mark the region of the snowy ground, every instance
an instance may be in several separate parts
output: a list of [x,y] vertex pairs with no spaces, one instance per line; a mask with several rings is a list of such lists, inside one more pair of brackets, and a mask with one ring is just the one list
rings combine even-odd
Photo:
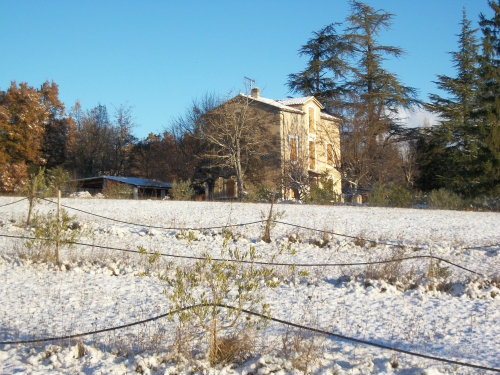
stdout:
[[[348,336],[423,354],[500,369],[500,214],[452,211],[279,204],[275,206],[282,222],[378,241],[377,245],[347,237],[330,235],[324,247],[317,246],[325,240],[321,232],[279,224],[272,228],[270,245],[260,240],[264,228],[259,224],[231,228],[232,237],[227,247],[244,251],[254,245],[260,261],[268,262],[309,264],[370,262],[398,257],[433,254],[477,273],[473,273],[441,262],[444,279],[428,279],[429,258],[401,262],[398,276],[390,280],[373,277],[383,266],[327,267],[278,267],[281,282],[277,287],[260,289],[273,317]],[[138,246],[165,254],[199,256],[206,252],[220,258],[224,242],[220,228],[189,231],[157,228],[206,228],[258,221],[268,214],[269,204],[63,199],[63,205],[94,213],[102,218],[67,208],[86,232],[80,241],[96,246],[79,246],[62,252],[63,270],[44,262],[33,262],[33,255],[19,238],[0,237],[0,342],[61,336],[125,324],[164,313],[169,310],[168,285],[156,276],[171,262],[175,265],[190,266],[193,260],[166,257],[151,264],[145,255],[102,249],[100,245],[137,251]],[[164,319],[152,323],[82,338],[85,355],[79,357],[76,341],[33,344],[0,345],[0,374],[90,373],[151,373],[275,374],[298,373],[306,361],[308,372],[319,374],[476,374],[483,370],[448,364],[326,337],[313,340],[314,354],[308,360],[298,361],[301,353],[283,344],[286,337],[297,333],[277,323],[271,323],[259,334],[252,357],[239,365],[211,368],[201,359],[182,365],[171,360],[174,323]],[[22,224],[27,212],[27,201],[0,208],[0,235],[21,236],[33,235]],[[55,205],[42,201],[35,209],[42,214],[55,209]],[[0,206],[19,199],[0,196]],[[105,216],[141,225],[133,225],[107,220]]]

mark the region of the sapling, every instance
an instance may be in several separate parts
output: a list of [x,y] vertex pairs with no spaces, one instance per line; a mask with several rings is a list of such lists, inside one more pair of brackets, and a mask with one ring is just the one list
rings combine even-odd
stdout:
[[69,248],[73,247],[80,237],[83,231],[81,227],[73,225],[74,217],[69,216],[65,210],[61,210],[60,215],[60,219],[53,211],[49,211],[46,215],[41,215],[35,214],[33,218],[33,230],[34,238],[29,239],[25,242],[25,246],[29,249],[34,249],[38,251],[44,261],[48,261],[52,260],[59,264],[59,255],[56,246],[58,243],[60,248]]
[[24,187],[23,192],[26,196],[28,200],[29,204],[28,213],[26,224],[28,227],[31,223],[31,218],[34,206],[37,201],[40,194],[44,192],[47,186],[46,184],[45,169],[41,168],[35,173],[31,173]]
[[266,219],[264,228],[264,233],[262,237],[262,240],[267,243],[271,243],[271,236],[270,234],[271,228],[275,226],[275,221],[284,217],[284,211],[279,211],[279,210],[275,212],[273,211],[274,201],[274,196],[276,195],[273,195],[269,212],[266,218],[265,212],[261,212],[261,217],[262,219]]
[[[212,365],[233,361],[239,357],[244,357],[245,353],[237,352],[250,350],[250,346],[242,344],[249,341],[250,332],[260,329],[267,323],[265,318],[269,313],[269,305],[265,303],[261,291],[263,285],[271,287],[277,286],[275,272],[273,268],[256,267],[254,263],[256,256],[255,247],[251,246],[248,251],[242,252],[237,248],[222,251],[222,257],[229,257],[225,260],[216,260],[209,253],[204,254],[203,260],[197,261],[194,266],[185,268],[177,267],[174,277],[163,277],[171,288],[166,292],[172,304],[171,312],[182,310],[178,315],[179,325],[203,332],[208,343],[207,358]],[[247,309],[260,313],[261,317],[250,316],[243,313],[243,309]]]

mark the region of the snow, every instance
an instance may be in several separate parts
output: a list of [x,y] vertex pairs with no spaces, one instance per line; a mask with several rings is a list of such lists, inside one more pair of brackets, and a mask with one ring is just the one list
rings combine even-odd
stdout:
[[[347,263],[373,261],[395,257],[432,254],[480,273],[481,277],[450,265],[441,264],[444,279],[427,279],[429,259],[417,259],[401,263],[401,280],[366,278],[370,270],[367,266],[345,267],[300,267],[295,270],[279,265],[281,283],[275,288],[262,287],[261,291],[273,317],[343,335],[420,353],[500,369],[500,213],[283,204],[274,206],[284,222],[389,243],[374,246],[345,237],[330,235],[325,247],[318,246],[324,239],[321,232],[277,224],[271,230],[272,243],[260,241],[263,227],[259,224],[231,228],[229,247],[245,250],[254,245],[260,261],[291,263]],[[168,284],[156,277],[170,262],[187,266],[194,263],[190,259],[166,258],[151,264],[147,256],[86,246],[62,250],[62,270],[50,263],[34,261],[20,239],[0,237],[0,341],[6,341],[61,336],[121,325],[165,313],[169,310]],[[299,374],[296,358],[284,355],[284,337],[291,329],[273,322],[263,329],[251,358],[241,364],[212,367],[201,357],[186,364],[173,362],[171,344],[176,323],[163,319],[117,331],[88,336],[81,339],[84,355],[80,356],[77,340],[59,342],[0,346],[0,373],[61,374],[124,374],[128,373],[161,374],[193,373],[216,374]],[[61,201],[63,205],[103,216],[99,217],[66,208],[85,231],[81,242],[131,250],[144,249],[172,255],[202,256],[206,251],[219,258],[225,240],[219,228],[188,231],[158,228],[212,227],[257,221],[267,216],[269,204],[120,200],[68,198]],[[327,337],[317,337],[317,353],[308,364],[308,372],[315,374],[476,374],[480,370],[433,361]],[[0,234],[29,236],[33,233],[23,225],[27,211],[27,201],[0,208]],[[42,200],[34,209],[40,214],[55,210],[55,205]],[[14,197],[0,197],[0,206],[19,199]],[[133,225],[107,220],[105,216],[140,225]],[[412,280],[405,280],[410,271],[415,275]]]

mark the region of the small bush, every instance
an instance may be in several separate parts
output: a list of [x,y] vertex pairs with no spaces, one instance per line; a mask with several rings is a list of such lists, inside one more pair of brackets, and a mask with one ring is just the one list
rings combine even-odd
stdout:
[[369,193],[368,196],[368,203],[373,206],[380,206],[384,207],[389,205],[389,199],[386,188],[383,184],[377,182],[377,183],[373,184],[372,189]]
[[442,266],[440,261],[434,261],[432,257],[429,264],[428,272],[428,276],[429,278],[433,278],[446,279],[450,277],[451,273],[452,272],[448,269],[450,267]]
[[427,202],[430,207],[435,208],[456,210],[463,209],[466,205],[463,199],[457,194],[444,188],[438,190],[434,190],[430,192],[427,198]]
[[388,282],[392,282],[399,279],[403,278],[404,273],[404,269],[401,261],[397,261],[404,255],[404,251],[395,251],[392,255],[390,259],[386,263],[374,264],[367,265],[365,269],[364,273],[365,279],[378,280],[383,280]]
[[276,189],[271,186],[264,184],[259,184],[255,184],[255,188],[247,192],[244,197],[244,201],[252,202],[271,201],[273,198],[273,196],[276,197]]
[[33,212],[33,209],[39,198],[44,197],[47,191],[47,181],[44,168],[39,168],[36,172],[30,173],[29,177],[21,192],[27,197],[29,204],[26,225],[30,225],[31,221],[31,216]]
[[[34,233],[34,238],[26,241],[25,245],[27,249],[32,251],[31,258],[36,261],[49,262],[53,261],[59,263],[59,255],[58,251],[63,248],[70,248],[74,246],[74,242],[78,241],[83,232],[82,228],[74,223],[74,217],[69,216],[65,210],[62,210],[60,220],[58,220],[56,213],[51,211],[45,215],[35,215],[32,221]],[[55,246],[59,243],[59,249]]]
[[317,183],[311,183],[310,192],[305,196],[304,200],[306,203],[321,204],[328,204],[339,199],[333,191],[333,180],[329,179],[327,175],[322,175]]
[[61,167],[60,166],[49,169],[47,172],[47,176],[49,191],[50,195],[57,196],[57,191],[66,192],[70,192],[70,176],[68,172]]
[[194,196],[194,191],[191,187],[191,181],[187,180],[188,181],[174,181],[172,185],[172,188],[170,193],[173,199],[176,200],[191,200]]
[[282,337],[282,347],[281,351],[284,356],[291,361],[294,368],[305,374],[310,373],[313,368],[318,364],[321,357],[322,357],[324,337],[318,334],[305,331],[299,329],[294,333],[289,328]]
[[394,184],[384,185],[380,183],[375,183],[372,188],[372,189],[368,195],[368,204],[375,206],[379,206],[386,207],[384,206],[399,207],[407,207],[412,205],[413,201],[411,193],[405,186],[401,185]]
[[500,197],[495,198],[491,198],[484,197],[480,198],[475,198],[471,203],[472,207],[475,209],[485,211],[500,211]]
[[390,204],[393,207],[408,207],[412,205],[412,198],[411,193],[406,187],[402,185],[390,184],[388,188],[389,192],[388,192]]
[[132,188],[130,185],[118,182],[108,180],[106,186],[103,190],[103,193],[106,198],[115,199],[128,199],[132,198],[133,192]]
[[[222,252],[222,256],[228,255],[232,261],[222,261],[213,259],[209,254],[205,254],[205,259],[198,261],[193,267],[177,267],[174,277],[162,276],[171,288],[167,293],[171,303],[171,311],[183,310],[178,316],[178,326],[180,331],[186,331],[186,327],[195,327],[198,332],[196,336],[204,336],[208,344],[207,358],[212,366],[241,359],[247,356],[251,346],[245,345],[254,332],[266,324],[266,319],[243,314],[242,309],[250,309],[258,312],[265,316],[269,315],[269,305],[263,302],[262,285],[274,286],[273,281],[276,277],[274,269],[256,268],[253,263],[256,257],[255,249],[252,245],[248,251],[241,253],[237,248]],[[235,309],[222,308],[220,304],[233,305]],[[188,347],[182,351],[191,351]]]

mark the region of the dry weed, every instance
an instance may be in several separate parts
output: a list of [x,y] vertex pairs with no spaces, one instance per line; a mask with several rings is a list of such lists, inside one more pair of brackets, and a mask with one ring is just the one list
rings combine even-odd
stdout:
[[292,362],[293,367],[307,375],[319,362],[323,352],[323,348],[324,336],[299,329],[294,333],[292,329],[287,329],[282,338],[282,347],[281,351],[284,356]]
[[244,331],[234,333],[218,339],[217,347],[209,354],[209,358],[211,358],[212,365],[231,363],[241,363],[248,359],[252,353],[255,341],[255,334],[253,330],[249,329],[242,330]]

